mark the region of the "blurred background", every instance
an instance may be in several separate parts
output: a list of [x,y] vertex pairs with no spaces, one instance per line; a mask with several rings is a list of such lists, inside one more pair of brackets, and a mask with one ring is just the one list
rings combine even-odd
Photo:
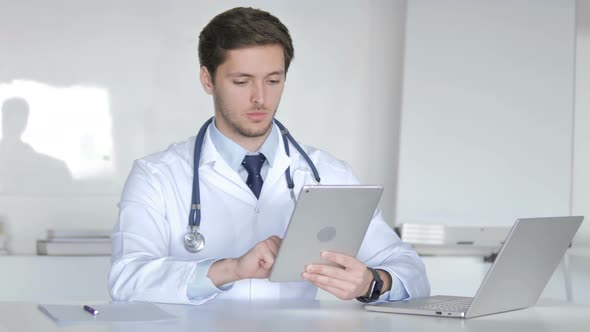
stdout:
[[[202,91],[198,78],[197,40],[200,31],[214,15],[235,6],[251,6],[268,11],[280,18],[293,35],[295,54],[277,116],[299,141],[325,150],[350,163],[364,183],[385,185],[381,206],[391,226],[405,223],[510,227],[517,217],[586,215],[590,210],[590,3],[583,0],[514,0],[485,1],[451,0],[239,1],[138,0],[120,1],[28,0],[0,2],[0,254],[35,255],[36,240],[46,237],[48,229],[110,230],[116,221],[119,196],[133,161],[196,134],[202,123],[213,114],[212,99]],[[577,247],[590,246],[590,226],[586,220],[573,243]]]

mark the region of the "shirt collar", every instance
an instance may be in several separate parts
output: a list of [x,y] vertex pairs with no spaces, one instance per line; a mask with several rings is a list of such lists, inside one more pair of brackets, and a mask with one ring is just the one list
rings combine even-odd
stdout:
[[[253,154],[248,151],[224,135],[217,129],[215,119],[210,127],[210,137],[217,151],[228,164],[233,169],[237,172],[245,156]],[[273,122],[271,132],[261,147],[255,154],[263,153],[272,168],[276,157],[276,153],[278,146],[278,132]]]

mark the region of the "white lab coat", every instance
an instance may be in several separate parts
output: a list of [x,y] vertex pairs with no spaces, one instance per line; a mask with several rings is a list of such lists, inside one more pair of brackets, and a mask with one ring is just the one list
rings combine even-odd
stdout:
[[[136,161],[126,182],[119,205],[120,213],[113,235],[112,265],[108,283],[113,300],[200,304],[214,297],[190,300],[187,296],[187,284],[197,264],[206,259],[236,257],[243,255],[258,242],[273,235],[284,236],[294,204],[286,183],[284,172],[290,165],[296,194],[304,184],[315,184],[310,168],[294,147],[290,146],[291,158],[286,155],[280,134],[275,163],[268,170],[258,201],[240,176],[225,161],[217,151],[207,131],[199,164],[202,214],[201,231],[206,241],[205,249],[196,254],[187,252],[183,244],[183,238],[187,230],[189,207],[191,201],[195,136],[181,143],[171,145],[167,150]],[[423,263],[410,247],[402,243],[378,211],[372,221],[357,257],[371,267],[379,267],[399,277],[411,298],[429,294],[429,286]],[[238,280],[230,290],[217,294],[218,298],[244,299],[267,298],[314,298],[318,288],[307,282],[271,283],[266,279]],[[303,146],[320,173],[322,184],[358,184],[357,179],[348,165],[323,151]]]

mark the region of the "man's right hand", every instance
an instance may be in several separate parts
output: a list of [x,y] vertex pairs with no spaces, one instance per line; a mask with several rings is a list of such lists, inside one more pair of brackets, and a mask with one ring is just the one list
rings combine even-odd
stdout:
[[277,236],[272,236],[258,243],[245,254],[239,258],[231,259],[223,259],[212,264],[208,272],[208,276],[216,287],[243,279],[259,279],[268,278],[282,240]]

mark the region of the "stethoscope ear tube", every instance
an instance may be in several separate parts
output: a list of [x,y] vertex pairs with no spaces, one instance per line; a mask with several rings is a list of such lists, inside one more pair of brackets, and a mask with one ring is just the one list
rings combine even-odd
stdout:
[[[279,120],[274,119],[274,123],[275,122],[279,128],[284,138],[283,141],[285,148],[286,156],[290,156],[288,141],[292,143],[306,161],[310,167],[317,183],[320,183],[321,181],[318,171],[314,164],[309,157],[304,151],[301,147],[292,136],[283,124],[278,121]],[[290,174],[290,170],[288,169],[286,176],[289,188],[292,189],[294,188],[294,184],[291,178]]]

